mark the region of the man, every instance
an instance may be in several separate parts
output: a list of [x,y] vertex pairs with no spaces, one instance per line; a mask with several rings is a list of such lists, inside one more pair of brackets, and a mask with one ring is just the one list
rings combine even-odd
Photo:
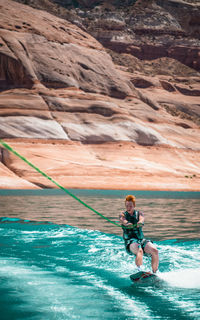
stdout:
[[159,258],[158,251],[154,244],[150,240],[146,240],[143,234],[142,227],[144,224],[144,215],[141,211],[135,210],[135,197],[131,195],[127,195],[125,201],[126,211],[120,214],[120,221],[122,225],[123,231],[123,236],[125,243],[126,250],[129,254],[133,254],[136,256],[135,261],[136,265],[139,270],[143,262],[143,254],[151,255],[151,262],[153,274],[157,271],[159,262]]

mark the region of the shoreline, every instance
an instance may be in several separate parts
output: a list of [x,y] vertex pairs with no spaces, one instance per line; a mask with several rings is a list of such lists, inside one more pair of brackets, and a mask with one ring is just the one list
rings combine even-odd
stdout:
[[[200,190],[174,190],[170,189],[166,190],[146,189],[131,189],[133,190],[127,189],[108,189],[104,188],[100,189],[94,188],[64,188],[68,191],[73,192],[87,193],[87,192],[104,194],[104,192],[123,193],[123,192],[135,194],[134,193],[140,194],[141,193],[158,193],[162,194],[169,193],[173,194],[174,193],[178,194],[185,193],[189,193],[200,194]],[[53,188],[23,189],[17,188],[19,189],[4,188],[0,188],[0,195],[3,195],[3,193],[18,193],[23,192],[28,194],[29,193],[47,193],[51,194],[62,193],[67,195],[67,191],[66,194],[63,189],[57,188]]]

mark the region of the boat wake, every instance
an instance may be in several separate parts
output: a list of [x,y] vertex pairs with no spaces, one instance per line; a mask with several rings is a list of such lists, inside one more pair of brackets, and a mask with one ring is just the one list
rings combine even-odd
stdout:
[[[20,319],[24,318],[37,320],[42,319],[82,319],[118,319],[122,320],[131,319],[198,319],[200,315],[199,307],[200,295],[199,257],[200,241],[189,241],[185,242],[173,240],[156,242],[160,255],[160,264],[158,277],[161,281],[148,283],[144,285],[133,285],[129,277],[135,271],[134,258],[126,254],[122,238],[112,234],[106,234],[98,231],[81,229],[65,225],[60,226],[50,223],[42,223],[25,220],[3,218],[0,222],[0,242],[1,248],[0,261],[0,270],[1,284],[0,297],[1,319]],[[145,269],[150,269],[150,262],[149,258],[144,258]]]

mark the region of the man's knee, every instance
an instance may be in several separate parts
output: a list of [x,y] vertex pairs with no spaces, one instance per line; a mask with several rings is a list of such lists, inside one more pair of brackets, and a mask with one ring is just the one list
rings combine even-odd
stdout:
[[132,243],[129,248],[130,248],[130,251],[135,255],[139,254],[137,253],[139,252],[143,252],[141,248],[140,249],[136,243]]
[[155,246],[153,249],[152,247],[151,253],[152,255],[157,256],[158,256],[158,250]]
[[143,254],[143,252],[142,248],[138,248],[138,250],[137,254]]

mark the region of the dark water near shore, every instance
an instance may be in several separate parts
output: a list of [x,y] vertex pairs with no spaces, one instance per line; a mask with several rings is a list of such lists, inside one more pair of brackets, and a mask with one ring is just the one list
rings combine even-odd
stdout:
[[[153,239],[160,252],[159,280],[135,285],[130,282],[129,275],[135,272],[134,259],[126,254],[121,233],[121,229],[111,224],[86,208],[67,195],[58,190],[28,191],[18,191],[0,190],[0,261],[0,304],[2,320],[29,319],[120,319],[200,319],[200,245],[199,235],[200,227],[200,193],[135,192],[137,203],[137,208],[145,212],[145,224],[144,229],[145,237]],[[124,196],[134,192],[126,191],[72,190],[73,192],[89,205],[113,221],[118,221],[118,215],[124,208]],[[146,270],[150,270],[150,260],[144,257],[144,266]]]

